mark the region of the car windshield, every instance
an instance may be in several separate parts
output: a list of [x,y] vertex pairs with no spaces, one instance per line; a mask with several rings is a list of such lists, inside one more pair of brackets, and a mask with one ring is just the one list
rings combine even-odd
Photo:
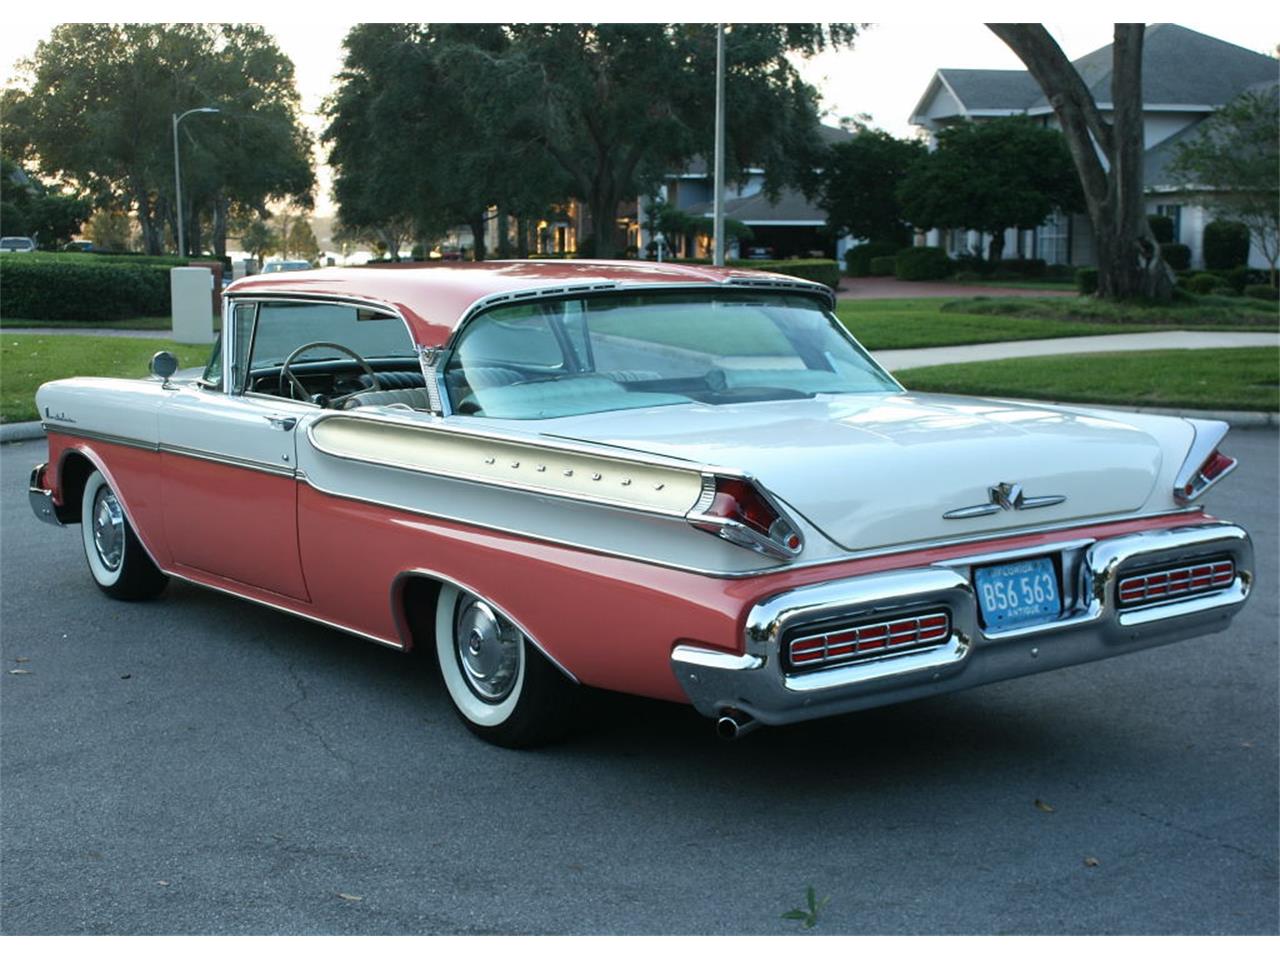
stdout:
[[901,388],[845,333],[838,320],[809,297],[754,293],[610,295],[497,308],[474,319],[463,331],[445,367],[445,383],[454,413],[517,420],[579,415],[619,409],[694,403],[716,405],[814,397],[819,394],[900,392]]

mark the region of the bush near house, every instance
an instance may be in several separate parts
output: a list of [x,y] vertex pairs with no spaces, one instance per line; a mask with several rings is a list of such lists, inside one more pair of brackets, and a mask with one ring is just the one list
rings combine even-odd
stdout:
[[60,255],[45,257],[32,254],[6,256],[0,266],[0,307],[5,317],[45,321],[79,321],[91,323],[143,316],[163,316],[170,312],[170,264],[101,262],[91,255],[76,256]]
[[1084,296],[1089,296],[1097,293],[1098,283],[1098,270],[1095,268],[1081,268],[1076,271],[1075,276],[1077,291]]
[[1244,287],[1243,292],[1244,296],[1257,299],[1273,301],[1280,300],[1280,290],[1269,284],[1249,284]]
[[1211,273],[1203,272],[1191,275],[1186,281],[1186,287],[1194,293],[1201,294],[1206,294],[1220,286],[1223,281],[1217,276]]
[[834,289],[838,287],[841,279],[841,273],[838,261],[823,259],[795,260],[734,260],[726,261],[727,266],[768,271],[822,283]]
[[992,275],[997,278],[1015,279],[1031,278],[1038,279],[1045,276],[1047,265],[1043,259],[1035,258],[1013,258],[1011,259],[1003,259],[992,264],[994,268]]
[[1206,225],[1203,236],[1203,249],[1205,265],[1209,270],[1230,270],[1234,268],[1247,266],[1250,243],[1249,229],[1242,223],[1234,221],[1218,220]]
[[1164,215],[1149,215],[1148,220],[1153,236],[1157,243],[1164,244],[1172,243],[1176,241],[1174,234],[1174,223],[1172,218]]
[[888,276],[894,276],[896,267],[896,254],[876,257],[870,261],[869,271],[868,275],[877,277]]
[[943,249],[935,247],[911,247],[900,251],[895,258],[895,274],[898,280],[913,281],[939,280],[950,276],[956,266]]
[[1190,269],[1191,251],[1189,246],[1180,243],[1162,242],[1160,246],[1162,257],[1174,271]]
[[899,244],[886,241],[873,241],[850,248],[845,254],[846,271],[849,276],[856,277],[862,277],[876,275],[870,272],[872,260],[876,258],[893,257],[900,248]]

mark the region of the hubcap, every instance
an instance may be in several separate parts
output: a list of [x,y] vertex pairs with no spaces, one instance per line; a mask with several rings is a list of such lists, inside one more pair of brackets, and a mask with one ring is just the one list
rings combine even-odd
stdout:
[[519,630],[499,616],[487,603],[475,597],[465,597],[459,608],[455,622],[455,642],[458,659],[467,682],[475,694],[487,702],[499,702],[510,694],[518,675],[522,635]]
[[93,539],[98,556],[103,565],[110,571],[118,569],[122,561],[124,546],[124,517],[118,501],[113,492],[104,486],[96,494],[93,511]]

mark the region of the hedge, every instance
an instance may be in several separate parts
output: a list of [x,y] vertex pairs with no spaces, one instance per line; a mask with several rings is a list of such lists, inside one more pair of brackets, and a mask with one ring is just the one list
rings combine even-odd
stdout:
[[1224,281],[1219,277],[1210,273],[1196,273],[1187,279],[1186,286],[1193,292],[1199,294],[1206,294],[1223,285]]
[[846,270],[849,276],[860,277],[879,275],[871,272],[871,264],[873,259],[887,257],[892,258],[901,247],[896,243],[883,241],[873,241],[850,248],[845,254]]
[[1229,270],[1236,267],[1247,265],[1250,243],[1250,237],[1248,229],[1244,224],[1233,221],[1214,221],[1206,225],[1203,236],[1203,250],[1205,266],[1211,270]]
[[1082,295],[1091,295],[1096,294],[1098,287],[1098,270],[1095,268],[1081,268],[1076,271],[1075,278],[1078,292]]
[[1149,215],[1147,219],[1154,238],[1157,243],[1164,244],[1175,242],[1174,229],[1174,222],[1172,218],[1164,215]]
[[1043,259],[1035,258],[1014,258],[1012,259],[1003,259],[992,262],[993,272],[997,274],[1006,274],[1011,276],[1031,278],[1039,278],[1044,276],[1047,265]]
[[868,276],[880,277],[885,276],[894,276],[896,271],[896,254],[894,255],[878,256],[871,259],[868,270]]
[[1275,301],[1280,300],[1280,290],[1269,284],[1249,284],[1244,287],[1243,294],[1248,297],[1265,300]]
[[747,268],[773,272],[821,283],[833,289],[838,288],[841,278],[841,271],[838,261],[822,259],[795,260],[728,260],[725,265],[737,268]]
[[94,262],[92,255],[45,256],[30,255],[6,255],[0,263],[0,309],[6,317],[36,320],[98,322],[146,316],[164,316],[170,313],[170,265]]
[[900,251],[895,258],[895,274],[898,280],[912,281],[943,280],[953,272],[954,264],[943,249],[936,247],[911,247]]
[[1160,244],[1161,254],[1166,263],[1174,270],[1184,270],[1189,269],[1191,260],[1191,250],[1189,246],[1179,243],[1164,242]]

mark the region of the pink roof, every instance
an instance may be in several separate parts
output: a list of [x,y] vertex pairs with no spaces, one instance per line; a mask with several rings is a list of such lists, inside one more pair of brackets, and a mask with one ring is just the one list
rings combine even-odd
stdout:
[[800,285],[827,292],[822,285],[763,271],[641,261],[551,261],[525,260],[470,263],[409,263],[379,267],[333,268],[257,275],[241,279],[228,288],[229,295],[260,294],[305,294],[357,298],[391,306],[406,318],[416,341],[425,346],[443,345],[460,320],[477,301],[493,295],[559,291],[574,292],[573,288],[598,284],[627,286],[709,284],[776,282],[794,288]]

